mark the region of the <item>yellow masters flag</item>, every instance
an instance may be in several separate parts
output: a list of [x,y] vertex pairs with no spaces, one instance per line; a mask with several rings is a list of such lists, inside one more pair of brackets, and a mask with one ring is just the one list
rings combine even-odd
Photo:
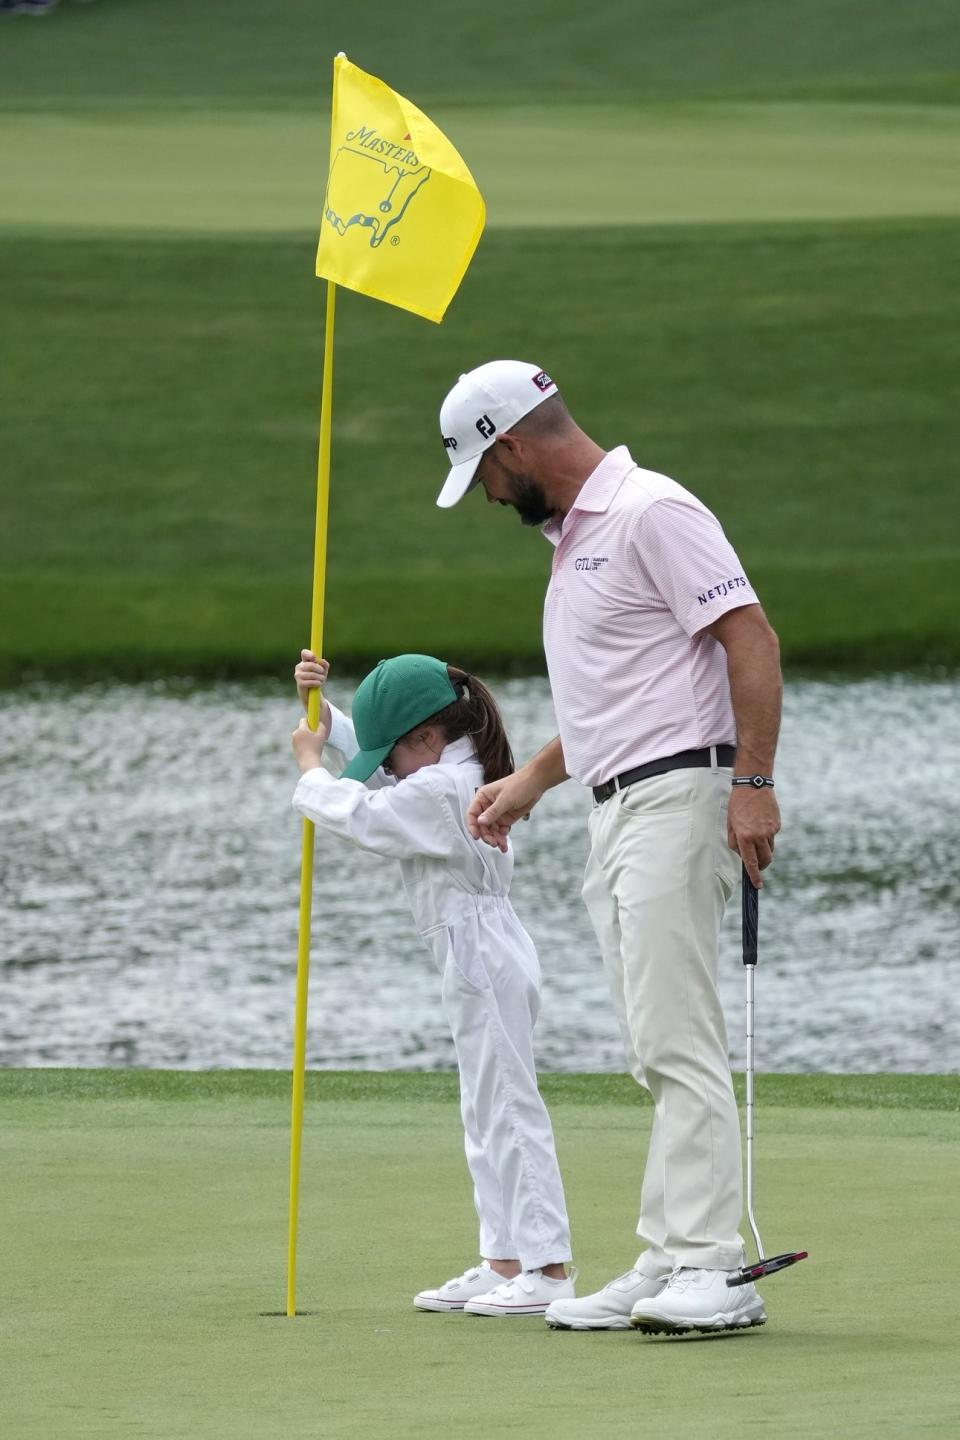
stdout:
[[439,322],[458,287],[477,246],[486,219],[483,198],[458,152],[425,114],[382,82],[339,56],[335,59],[329,170],[316,266],[317,276]]

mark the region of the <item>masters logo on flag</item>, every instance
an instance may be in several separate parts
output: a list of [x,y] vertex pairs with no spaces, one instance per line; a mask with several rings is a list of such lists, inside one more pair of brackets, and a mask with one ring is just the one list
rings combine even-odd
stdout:
[[483,198],[459,154],[433,122],[406,99],[341,56],[335,62],[329,170],[316,267],[317,275],[439,322],[462,279],[482,232],[485,215]]
[[[331,161],[324,218],[343,236],[353,224],[370,230],[369,243],[372,249],[378,247],[402,218],[409,203],[431,174],[430,167],[423,165],[413,151],[384,140],[374,131],[362,127],[346,135],[347,144],[341,146]],[[350,209],[360,196],[366,203],[364,209],[351,214]],[[393,236],[394,243],[400,243],[400,236]]]

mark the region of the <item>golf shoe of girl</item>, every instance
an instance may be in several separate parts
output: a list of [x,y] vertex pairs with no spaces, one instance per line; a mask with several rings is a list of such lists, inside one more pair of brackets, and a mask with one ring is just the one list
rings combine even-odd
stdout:
[[[303,722],[291,739],[301,774],[292,805],[320,829],[377,855],[398,860],[416,926],[441,971],[441,994],[458,1061],[466,1153],[480,1228],[480,1262],[438,1288],[421,1291],[413,1300],[418,1309],[500,1316],[543,1315],[551,1302],[574,1295],[568,1220],[550,1120],[537,1086],[532,1039],[540,1002],[540,974],[536,950],[508,899],[514,857],[470,838],[464,817],[477,788],[513,771],[509,743],[494,699],[479,680],[430,656],[407,654],[383,661],[361,682],[353,701],[352,720],[325,701],[316,733]],[[294,673],[302,701],[327,678],[328,664],[305,649]]]

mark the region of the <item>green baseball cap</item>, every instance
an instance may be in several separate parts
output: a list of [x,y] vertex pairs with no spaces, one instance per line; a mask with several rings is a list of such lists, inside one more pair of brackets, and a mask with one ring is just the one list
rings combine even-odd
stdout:
[[353,700],[352,718],[360,750],[343,771],[343,778],[366,781],[382,763],[398,740],[419,724],[459,698],[444,663],[432,657],[420,654],[404,654],[380,662],[358,687]]

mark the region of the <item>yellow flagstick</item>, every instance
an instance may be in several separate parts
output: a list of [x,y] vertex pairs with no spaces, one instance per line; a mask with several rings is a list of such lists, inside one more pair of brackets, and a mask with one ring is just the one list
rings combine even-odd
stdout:
[[[334,61],[330,158],[315,272],[328,282],[320,432],[311,648],[318,656],[322,653],[332,415],[333,341],[336,285],[342,286],[439,322],[463,277],[481,235],[485,216],[484,201],[458,151],[426,115],[387,85],[351,64],[341,52]],[[314,832],[313,824],[305,819],[303,829],[297,983],[292,1087],[287,1316],[295,1316],[296,1248],[304,1096]],[[310,691],[307,723],[316,730],[320,712],[321,692]]]
[[[295,1317],[296,1263],[299,1190],[305,1083],[306,1036],[310,950],[314,841],[314,824],[305,818],[303,824],[292,1094],[288,1239],[287,1317]],[[320,425],[313,588],[310,645],[315,655],[322,655],[331,450],[333,355],[336,285],[328,280]],[[310,692],[307,717],[310,728],[316,730],[320,715],[321,692],[317,689]]]

